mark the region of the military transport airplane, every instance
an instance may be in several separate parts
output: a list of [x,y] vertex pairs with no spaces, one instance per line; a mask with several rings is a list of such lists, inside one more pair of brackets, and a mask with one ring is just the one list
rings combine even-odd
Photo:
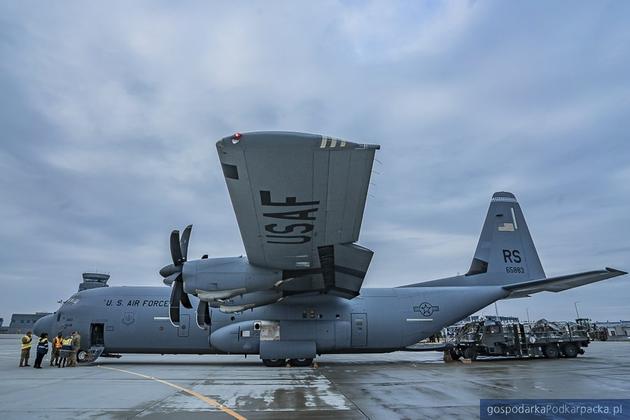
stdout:
[[[79,330],[86,339],[81,356],[120,353],[212,353],[258,355],[266,365],[309,365],[318,354],[400,351],[500,299],[523,297],[543,291],[557,292],[627,273],[612,268],[546,278],[520,207],[513,193],[497,191],[492,198],[470,269],[463,275],[391,288],[361,288],[374,252],[357,244],[377,145],[359,144],[326,136],[281,132],[253,132],[225,137],[215,144],[248,257],[187,259],[191,227],[170,233],[171,263],[159,270],[167,287],[114,287],[85,290],[69,298],[56,313],[37,322],[35,333]],[[191,327],[193,318],[199,328]]]

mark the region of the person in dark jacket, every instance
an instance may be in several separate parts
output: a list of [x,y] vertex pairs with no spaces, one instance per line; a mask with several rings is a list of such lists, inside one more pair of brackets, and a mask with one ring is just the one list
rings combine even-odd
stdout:
[[37,346],[37,352],[36,359],[34,364],[34,368],[41,369],[41,364],[44,357],[48,351],[48,334],[43,332],[39,339]]

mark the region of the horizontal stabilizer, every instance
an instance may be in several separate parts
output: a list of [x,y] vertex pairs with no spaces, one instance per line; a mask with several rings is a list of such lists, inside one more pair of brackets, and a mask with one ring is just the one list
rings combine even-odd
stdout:
[[544,291],[557,292],[592,283],[618,276],[628,274],[623,271],[607,267],[605,270],[598,270],[568,275],[516,283],[503,286],[510,294],[507,298],[515,298],[526,297],[532,294]]

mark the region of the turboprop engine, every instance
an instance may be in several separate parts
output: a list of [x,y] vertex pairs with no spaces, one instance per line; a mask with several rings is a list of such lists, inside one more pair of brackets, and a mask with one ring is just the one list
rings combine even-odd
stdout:
[[169,315],[171,322],[177,326],[180,318],[180,302],[184,307],[192,308],[188,294],[199,297],[197,312],[197,324],[204,329],[211,323],[209,307],[217,308],[225,313],[237,312],[277,302],[282,299],[281,285],[289,279],[283,279],[282,271],[271,270],[253,266],[244,257],[206,258],[187,261],[188,246],[192,225],[188,225],[181,238],[178,230],[171,231],[170,246],[173,263],[161,268],[160,273],[164,278],[164,283],[172,287]]

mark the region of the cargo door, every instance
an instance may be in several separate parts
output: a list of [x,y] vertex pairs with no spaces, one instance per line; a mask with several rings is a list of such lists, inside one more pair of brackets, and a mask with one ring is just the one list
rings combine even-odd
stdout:
[[189,314],[180,314],[180,320],[178,328],[177,327],[179,337],[188,337],[189,335],[189,330],[190,318]]
[[367,344],[367,314],[363,313],[352,313],[351,316],[352,325],[351,342],[351,347],[365,347]]

